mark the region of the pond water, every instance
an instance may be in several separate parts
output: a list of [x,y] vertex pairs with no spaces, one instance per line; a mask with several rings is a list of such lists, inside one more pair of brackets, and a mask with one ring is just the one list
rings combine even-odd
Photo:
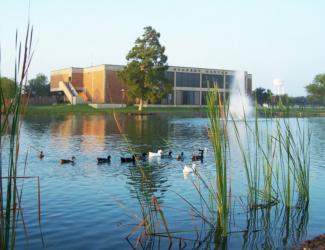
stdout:
[[[213,180],[214,160],[213,152],[207,131],[208,121],[205,117],[196,117],[176,115],[161,115],[139,116],[118,115],[119,128],[112,115],[57,115],[55,116],[30,116],[25,118],[21,129],[20,174],[23,175],[25,158],[28,151],[25,176],[39,176],[41,191],[41,228],[38,221],[37,179],[25,179],[24,184],[22,206],[28,237],[24,232],[21,220],[18,224],[17,239],[17,249],[39,249],[45,247],[49,249],[127,249],[137,246],[137,237],[143,231],[140,227],[127,242],[126,237],[140,222],[141,212],[139,200],[150,199],[155,194],[165,215],[169,229],[175,238],[170,245],[166,237],[154,237],[151,241],[143,242],[138,248],[207,248],[226,247],[218,245],[220,240],[201,219],[194,216],[190,206],[180,195],[200,209],[201,201],[193,185],[196,181],[195,176],[190,175],[185,179],[182,171],[185,164],[191,164],[191,153],[200,148],[208,148],[203,164],[199,162],[197,167],[202,174]],[[308,123],[312,132],[310,186],[311,199],[308,209],[289,212],[278,206],[254,216],[246,212],[239,201],[233,206],[231,233],[227,240],[227,247],[231,249],[274,248],[284,248],[293,246],[306,239],[324,233],[325,215],[324,195],[325,191],[325,118],[320,118],[301,119],[301,123]],[[120,164],[120,156],[131,156],[130,149],[139,152],[156,151],[160,149],[173,151],[174,156],[184,151],[185,157],[183,162],[172,159],[164,159],[144,165],[141,172],[132,164]],[[231,173],[233,196],[245,194],[246,186],[245,173],[239,155],[234,153],[231,157],[235,163]],[[59,159],[76,156],[76,163],[72,165],[59,165]],[[97,165],[96,158],[109,155],[113,158],[110,164]],[[44,159],[38,160],[36,149],[43,150],[45,155]]]

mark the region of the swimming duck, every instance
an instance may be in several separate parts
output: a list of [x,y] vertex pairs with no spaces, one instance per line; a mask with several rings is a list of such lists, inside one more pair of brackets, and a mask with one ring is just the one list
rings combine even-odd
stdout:
[[163,152],[162,150],[158,150],[156,154],[156,152],[149,152],[149,158],[154,157],[161,157],[161,156]]
[[69,163],[74,164],[75,163],[75,159],[76,159],[73,155],[71,159],[72,160],[66,159],[62,159],[60,160],[60,164],[68,164]]
[[184,175],[188,175],[190,173],[194,172],[196,170],[196,166],[194,162],[191,167],[187,165],[185,165],[183,169],[183,173]]
[[199,152],[199,154],[197,154],[193,153],[192,156],[192,161],[203,161],[204,155],[204,150],[200,149],[198,150]]
[[108,154],[107,158],[97,158],[97,164],[108,163],[112,162],[111,161],[111,156],[109,155]]
[[170,152],[167,154],[161,154],[161,158],[172,158],[172,151],[168,151]]
[[135,155],[132,155],[131,159],[130,157],[121,157],[121,163],[126,163],[135,162]]
[[141,155],[135,154],[137,155],[133,155],[135,156],[135,160],[139,161],[143,160],[141,161],[145,161],[146,159],[147,153],[142,153]]
[[45,155],[44,156],[43,151],[40,151],[39,156],[38,154],[39,159],[43,159]]
[[176,160],[181,161],[185,160],[184,159],[184,154],[182,151],[181,154],[176,156]]

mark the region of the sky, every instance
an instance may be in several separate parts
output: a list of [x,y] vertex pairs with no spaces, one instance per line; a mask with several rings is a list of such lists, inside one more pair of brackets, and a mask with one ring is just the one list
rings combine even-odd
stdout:
[[273,79],[282,79],[285,92],[292,96],[306,95],[305,86],[311,83],[316,74],[325,73],[325,34],[324,30],[325,18],[325,1],[321,0],[223,0],[106,0],[0,0],[0,10],[1,75],[11,77],[14,73],[14,43],[16,29],[22,39],[26,30],[28,15],[34,28],[34,45],[35,53],[30,70],[29,77],[35,77],[37,73],[45,73],[49,78],[51,70],[69,67],[83,67],[102,64],[126,64],[125,56],[134,44],[135,39],[142,35],[144,26],[151,26],[161,33],[160,43],[165,46],[169,65],[237,70],[244,70],[253,75],[253,88],[260,87],[272,89]]

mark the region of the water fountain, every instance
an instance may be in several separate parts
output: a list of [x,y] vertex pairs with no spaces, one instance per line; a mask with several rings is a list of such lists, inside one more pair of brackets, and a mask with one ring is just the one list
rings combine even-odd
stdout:
[[231,86],[231,90],[229,104],[229,111],[232,116],[234,120],[243,120],[243,119],[252,117],[253,113],[253,106],[250,97],[246,94],[245,87],[245,72],[241,71],[236,72],[236,73]]

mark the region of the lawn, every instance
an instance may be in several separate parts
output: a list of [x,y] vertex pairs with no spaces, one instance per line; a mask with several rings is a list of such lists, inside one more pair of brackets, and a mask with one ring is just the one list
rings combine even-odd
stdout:
[[[31,115],[35,114],[39,115],[44,114],[44,115],[51,114],[66,114],[70,113],[81,114],[111,113],[115,112],[120,113],[138,114],[159,113],[170,113],[168,114],[176,113],[180,114],[183,113],[204,114],[208,113],[206,107],[177,107],[173,106],[169,107],[144,107],[142,112],[139,112],[135,106],[131,106],[122,108],[114,108],[96,109],[86,104],[76,105],[76,106],[64,104],[58,105],[31,105],[27,107],[26,114]],[[321,108],[317,107],[313,108],[310,107],[306,108],[289,108],[289,116],[305,117],[306,116],[325,116],[325,107]],[[287,114],[282,110],[277,108],[269,109],[258,108],[259,114],[261,116],[283,116]]]

